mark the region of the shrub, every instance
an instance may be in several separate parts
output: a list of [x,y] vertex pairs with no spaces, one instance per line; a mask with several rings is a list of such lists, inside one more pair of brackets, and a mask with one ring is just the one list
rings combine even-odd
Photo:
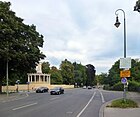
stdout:
[[138,104],[132,100],[128,99],[124,100],[125,99],[120,99],[112,101],[111,105],[106,106],[109,107],[123,108],[137,108],[138,106]]
[[108,85],[104,85],[103,88],[105,90],[111,90],[111,87]]
[[129,81],[128,87],[128,91],[139,91],[140,89],[140,83],[139,83],[135,81]]
[[119,82],[114,85],[113,86],[113,90],[118,91],[123,91],[124,87],[122,83],[120,82]]

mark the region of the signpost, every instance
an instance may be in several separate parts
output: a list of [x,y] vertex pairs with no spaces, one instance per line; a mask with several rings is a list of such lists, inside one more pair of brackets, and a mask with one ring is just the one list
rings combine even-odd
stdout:
[[120,58],[120,68],[127,69],[131,68],[131,58],[130,57],[128,58]]
[[124,85],[124,91],[123,96],[125,102],[126,96],[126,90],[127,78],[122,78],[121,81]]
[[18,80],[16,81],[17,87],[16,91],[18,92],[19,91],[18,86],[20,82],[20,80]]
[[131,68],[131,58],[129,57],[130,58],[123,57],[125,58],[120,58],[120,69],[124,69],[121,71],[120,72],[120,77],[122,78],[121,81],[124,85],[124,90],[123,97],[125,101],[126,98],[126,85],[128,84],[127,79],[127,77],[130,77],[130,72],[129,68]]
[[27,82],[28,89],[27,87],[29,93],[29,86],[30,82]]
[[121,81],[124,85],[125,84],[127,83],[127,78],[122,78]]
[[130,70],[123,70],[121,71],[120,72],[120,77],[122,78],[126,77],[130,77]]

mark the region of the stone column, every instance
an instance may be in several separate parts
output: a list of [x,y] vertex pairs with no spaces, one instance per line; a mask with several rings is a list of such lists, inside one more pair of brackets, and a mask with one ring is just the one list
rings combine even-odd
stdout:
[[39,74],[39,82],[41,82],[41,78]]
[[30,77],[30,82],[32,82],[32,74]]
[[50,84],[50,75],[47,76],[48,80],[48,84]]
[[37,82],[36,79],[36,73],[34,76],[34,82],[36,83]]
[[44,74],[43,77],[43,81],[46,82],[46,79]]
[[30,75],[28,73],[28,82],[30,82]]

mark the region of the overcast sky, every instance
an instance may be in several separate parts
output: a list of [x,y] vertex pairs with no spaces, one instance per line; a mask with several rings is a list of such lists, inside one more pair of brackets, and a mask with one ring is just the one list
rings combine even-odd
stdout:
[[12,5],[11,8],[15,13],[16,11],[16,16],[20,17],[24,19],[24,23],[29,25],[33,24],[37,27],[37,31],[44,36],[44,45],[41,50],[46,56],[45,62],[46,60],[52,65],[59,67],[62,60],[67,59],[72,62],[82,63],[83,65],[90,64],[94,65],[97,72],[97,74],[103,73],[107,73],[108,71],[115,62],[124,56],[124,49],[123,45],[124,37],[123,39],[124,33],[123,34],[124,29],[123,25],[124,23],[123,18],[124,18],[122,10],[117,12],[121,23],[121,25],[118,29],[114,25],[116,19],[115,11],[120,8],[124,10],[126,15],[126,26],[127,48],[127,57],[130,57],[134,59],[140,58],[140,14],[132,10],[137,0],[4,0],[6,1],[10,1]]

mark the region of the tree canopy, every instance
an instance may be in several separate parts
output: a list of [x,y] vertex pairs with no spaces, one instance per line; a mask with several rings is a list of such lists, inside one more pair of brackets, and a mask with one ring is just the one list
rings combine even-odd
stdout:
[[43,47],[43,35],[39,34],[36,30],[36,27],[33,25],[27,25],[23,23],[23,19],[19,17],[16,16],[15,12],[13,12],[10,8],[11,3],[9,2],[4,2],[0,1],[0,67],[1,65],[0,74],[0,82],[2,82],[2,78],[4,78],[6,74],[6,63],[8,60],[9,68],[9,74],[16,73],[22,75],[20,74],[25,74],[36,67],[36,64],[41,60],[39,59],[44,59],[45,55],[40,51],[39,47]]
[[74,67],[72,63],[66,59],[63,61],[62,62],[60,66],[61,74],[62,75],[64,84],[73,84],[74,82]]
[[136,3],[136,5],[134,7],[134,11],[138,11],[140,14],[140,0],[137,0]]

